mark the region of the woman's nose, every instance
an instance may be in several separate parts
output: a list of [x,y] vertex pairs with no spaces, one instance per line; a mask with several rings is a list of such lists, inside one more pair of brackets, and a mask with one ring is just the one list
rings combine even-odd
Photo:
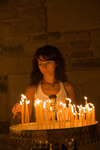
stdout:
[[47,64],[43,64],[42,68],[43,66],[43,68],[47,68]]

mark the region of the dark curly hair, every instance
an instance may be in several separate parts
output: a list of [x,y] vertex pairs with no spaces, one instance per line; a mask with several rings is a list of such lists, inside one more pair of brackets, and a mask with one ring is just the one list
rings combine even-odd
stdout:
[[32,63],[33,65],[33,69],[30,76],[31,80],[30,85],[38,85],[41,80],[43,79],[43,75],[40,71],[38,65],[38,59],[40,56],[40,55],[47,61],[51,60],[55,61],[56,65],[55,72],[55,79],[56,81],[60,81],[64,82],[67,81],[67,77],[65,73],[65,63],[61,53],[58,49],[59,48],[57,48],[53,46],[47,45],[43,47],[41,47],[38,49],[37,50],[34,55],[33,58]]

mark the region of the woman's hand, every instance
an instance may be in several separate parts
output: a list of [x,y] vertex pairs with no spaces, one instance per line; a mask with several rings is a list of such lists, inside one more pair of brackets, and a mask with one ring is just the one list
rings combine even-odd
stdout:
[[18,103],[17,103],[13,106],[12,111],[12,113],[15,115],[19,114],[20,112],[21,114],[21,105]]

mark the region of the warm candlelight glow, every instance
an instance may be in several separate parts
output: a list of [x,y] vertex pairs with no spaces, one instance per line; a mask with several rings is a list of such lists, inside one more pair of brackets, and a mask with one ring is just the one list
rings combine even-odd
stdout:
[[[59,103],[57,102],[54,109],[53,105],[51,105],[51,100],[49,99],[43,102],[43,101],[38,99],[34,100],[34,104],[36,113],[36,117],[37,129],[44,129],[43,125],[44,126],[45,124],[45,129],[51,129],[51,128],[55,129],[56,127],[56,123],[58,123],[59,128],[66,128],[66,121],[68,121],[70,125],[70,127],[74,127],[90,125],[95,123],[95,109],[94,104],[90,103],[87,103],[87,98],[88,97],[84,96],[85,101],[85,105],[84,106],[80,105],[73,105],[71,104],[71,100],[70,98],[66,98],[66,100],[69,102],[67,107],[66,104],[61,101]],[[22,117],[21,115],[22,121],[22,127],[29,125],[29,108],[30,100],[27,100],[27,97],[23,94],[21,94],[21,99],[20,103],[22,111]],[[68,115],[66,120],[66,114]]]

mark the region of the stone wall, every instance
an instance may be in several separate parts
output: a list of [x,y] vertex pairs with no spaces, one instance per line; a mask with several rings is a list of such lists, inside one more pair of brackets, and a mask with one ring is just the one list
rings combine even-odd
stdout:
[[11,125],[15,123],[15,121],[12,121],[12,117],[11,108],[16,102],[20,100],[20,93],[24,92],[29,82],[29,77],[32,67],[32,57],[36,49],[47,44],[49,44],[58,47],[62,53],[65,59],[66,63],[66,71],[69,81],[72,82],[75,87],[76,93],[77,93],[78,103],[83,103],[84,105],[83,95],[87,96],[89,101],[93,102],[96,107],[96,120],[100,121],[99,109],[100,99],[100,40],[100,0],[87,0],[89,1],[79,0],[75,1],[75,0],[22,0],[0,0],[0,122],[4,123],[5,127],[10,123]]

